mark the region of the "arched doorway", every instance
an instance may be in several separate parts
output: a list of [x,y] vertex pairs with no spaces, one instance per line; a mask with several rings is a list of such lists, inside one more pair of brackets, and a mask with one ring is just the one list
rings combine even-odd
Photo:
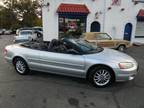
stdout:
[[132,29],[132,24],[131,23],[127,23],[125,27],[124,34],[124,40],[126,40],[131,41]]
[[91,26],[91,32],[100,32],[100,23],[96,21],[92,23]]

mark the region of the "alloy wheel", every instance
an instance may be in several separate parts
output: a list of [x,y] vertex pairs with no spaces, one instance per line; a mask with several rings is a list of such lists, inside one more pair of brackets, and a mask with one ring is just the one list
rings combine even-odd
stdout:
[[102,87],[103,86],[107,85],[110,81],[111,80],[111,76],[109,72],[109,71],[102,69],[97,71],[96,71],[93,78],[95,84]]
[[19,60],[16,62],[16,70],[21,74],[25,73],[26,69],[26,66],[24,62]]

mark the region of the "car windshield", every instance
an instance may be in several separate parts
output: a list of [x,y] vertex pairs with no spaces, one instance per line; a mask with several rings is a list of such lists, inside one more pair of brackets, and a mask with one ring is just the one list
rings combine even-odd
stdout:
[[106,33],[84,33],[86,34],[82,34],[84,35],[80,37],[82,38],[86,37],[87,40],[111,40],[112,38]]
[[73,39],[71,42],[78,46],[85,54],[96,53],[96,52],[100,52],[104,49],[102,48],[92,44],[85,40],[79,39]]
[[28,31],[24,31],[20,32],[20,35],[32,35],[32,32]]
[[104,33],[97,33],[99,34],[95,34],[96,39],[99,40],[111,40],[111,38],[108,34]]

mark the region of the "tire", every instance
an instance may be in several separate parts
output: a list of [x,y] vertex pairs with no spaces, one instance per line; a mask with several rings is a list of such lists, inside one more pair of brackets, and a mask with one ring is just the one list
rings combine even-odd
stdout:
[[39,33],[37,33],[37,38],[41,38],[43,36]]
[[96,67],[90,70],[89,77],[88,75],[89,80],[94,86],[99,87],[105,87],[109,86],[114,82],[115,78],[115,77],[111,69],[107,67],[103,66],[100,66]]
[[25,75],[29,73],[30,70],[29,69],[27,64],[24,59],[20,58],[16,58],[14,61],[14,64],[16,72],[21,75]]
[[118,48],[119,51],[124,52],[126,48],[125,45],[120,45]]

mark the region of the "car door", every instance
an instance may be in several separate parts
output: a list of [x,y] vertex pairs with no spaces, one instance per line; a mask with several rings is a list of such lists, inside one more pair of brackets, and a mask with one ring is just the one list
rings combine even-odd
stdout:
[[40,59],[41,65],[40,63],[41,69],[42,70],[46,72],[61,74],[63,74],[73,76],[81,76],[83,74],[85,66],[84,57],[81,55],[66,54],[62,53],[52,52],[45,51],[41,51],[40,54]]
[[104,47],[113,48],[114,46],[114,42],[111,40],[99,40],[97,41],[98,45],[99,46]]
[[30,69],[35,70],[39,70],[40,66],[39,63],[40,65],[40,54],[39,50],[27,48],[23,48],[25,49],[22,49],[23,54],[22,57],[23,55],[26,59]]
[[100,33],[102,34],[96,34],[97,45],[102,47],[106,47],[113,48],[115,45],[114,41],[112,39],[109,35],[105,33]]

